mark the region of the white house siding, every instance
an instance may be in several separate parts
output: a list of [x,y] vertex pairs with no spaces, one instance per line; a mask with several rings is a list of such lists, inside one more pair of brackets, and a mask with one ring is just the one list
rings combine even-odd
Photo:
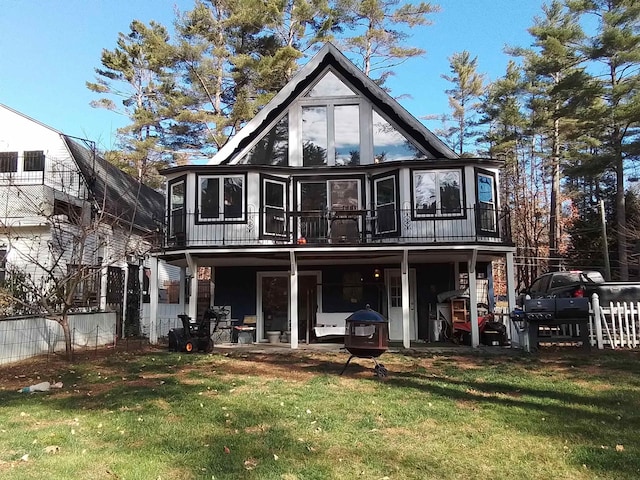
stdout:
[[50,266],[50,261],[49,250],[48,246],[51,239],[51,235],[48,227],[30,227],[22,230],[19,237],[0,235],[0,244],[3,244],[7,250],[7,265],[29,274],[34,278],[40,277],[44,273],[37,265]]

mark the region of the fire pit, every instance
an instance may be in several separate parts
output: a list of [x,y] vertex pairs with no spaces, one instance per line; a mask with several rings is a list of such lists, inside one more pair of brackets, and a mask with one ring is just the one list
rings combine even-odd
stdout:
[[358,310],[346,318],[345,348],[351,354],[340,374],[342,375],[354,357],[373,359],[375,363],[374,374],[381,379],[387,375],[387,370],[384,365],[377,362],[377,357],[387,351],[388,347],[388,320],[381,314],[373,310],[367,305],[365,309]]

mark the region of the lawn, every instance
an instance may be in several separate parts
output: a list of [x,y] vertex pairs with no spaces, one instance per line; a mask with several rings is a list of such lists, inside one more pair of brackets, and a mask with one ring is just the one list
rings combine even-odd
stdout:
[[[342,377],[339,373],[348,354],[299,351],[274,354],[241,352],[186,355],[157,349],[93,354],[70,363],[50,357],[0,368],[0,478],[6,479],[324,479],[640,479],[640,365],[638,352],[598,351],[587,354],[570,349],[542,351],[537,355],[465,353],[384,354],[381,358],[390,373],[383,381],[373,376],[372,360],[355,359]],[[20,387],[44,380],[64,383],[63,389],[37,394],[16,393]]]

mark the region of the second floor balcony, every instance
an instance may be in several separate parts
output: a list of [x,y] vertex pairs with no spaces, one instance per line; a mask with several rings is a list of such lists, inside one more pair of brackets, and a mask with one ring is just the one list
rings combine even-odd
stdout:
[[162,244],[163,248],[170,249],[197,248],[254,248],[268,246],[306,248],[332,245],[351,246],[374,245],[466,244],[481,243],[511,245],[508,212],[501,212],[485,207],[471,207],[455,212],[416,212],[409,209],[346,210],[285,212],[266,207],[260,211],[236,212],[234,221],[204,221],[197,213],[185,213],[180,209],[174,210],[166,220]]

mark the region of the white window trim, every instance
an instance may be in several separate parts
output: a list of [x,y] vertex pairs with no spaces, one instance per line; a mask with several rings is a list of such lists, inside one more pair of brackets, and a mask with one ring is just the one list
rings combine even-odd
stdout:
[[[395,175],[390,175],[388,176],[375,178],[373,179],[374,193],[373,203],[374,202],[375,215],[378,216],[378,208],[382,206],[389,205],[393,205],[394,221],[394,228],[391,230],[387,230],[383,231],[379,230],[379,224],[380,223],[376,222],[376,234],[384,235],[385,234],[395,233],[398,232],[398,221],[396,216],[397,208],[398,208],[397,201],[397,194],[398,196],[397,188],[398,188]],[[391,179],[393,186],[394,190],[393,195],[393,199],[391,203],[385,204],[378,204],[378,183],[382,181],[386,181]]]
[[183,190],[182,197],[182,204],[181,208],[183,212],[182,215],[184,217],[186,211],[186,182],[183,178],[182,180],[174,182],[169,185],[169,229],[169,235],[172,239],[178,233],[185,233],[183,232],[176,232],[175,224],[174,219],[174,212],[178,209],[174,208],[173,199],[173,190],[175,187],[182,186]]
[[[212,223],[235,222],[243,222],[246,218],[246,202],[245,197],[247,180],[245,175],[241,174],[231,174],[227,175],[199,175],[197,178],[197,190],[198,210],[197,219],[199,223]],[[225,218],[224,209],[224,181],[231,178],[240,178],[242,182],[241,209],[241,214],[239,217]],[[220,183],[218,191],[218,196],[219,216],[214,218],[202,217],[202,180],[208,180],[210,179],[217,179]]]
[[[284,180],[278,180],[271,178],[263,178],[262,203],[262,215],[263,217],[262,234],[266,236],[286,237],[288,235],[287,230],[288,232],[287,224],[288,226],[286,211],[287,213],[287,182]],[[282,234],[267,231],[267,225],[268,221],[267,208],[278,209],[282,211],[282,219],[284,223],[283,233]],[[282,186],[283,202],[283,207],[268,205],[266,197],[267,184],[276,184]]]
[[[497,212],[496,189],[496,179],[494,175],[484,173],[480,172],[476,172],[476,197],[479,213],[481,212],[480,205],[485,204],[490,206],[493,212],[494,217],[493,220],[493,228],[486,228],[478,222],[478,228],[483,232],[488,232],[493,233],[497,232]],[[491,182],[491,194],[492,202],[485,202],[480,200],[478,187],[480,182],[478,181],[480,177],[488,178]]]
[[[454,168],[450,169],[436,169],[432,170],[426,169],[412,170],[412,201],[413,213],[416,218],[459,218],[465,216],[464,193],[464,177],[462,168]],[[450,173],[457,172],[459,176],[459,182],[460,202],[459,204],[460,212],[442,213],[442,204],[440,194],[440,186],[439,179],[440,174]],[[435,213],[425,213],[419,212],[416,203],[416,188],[417,182],[416,177],[422,174],[436,174],[436,180],[435,190],[436,198],[436,209]]]

